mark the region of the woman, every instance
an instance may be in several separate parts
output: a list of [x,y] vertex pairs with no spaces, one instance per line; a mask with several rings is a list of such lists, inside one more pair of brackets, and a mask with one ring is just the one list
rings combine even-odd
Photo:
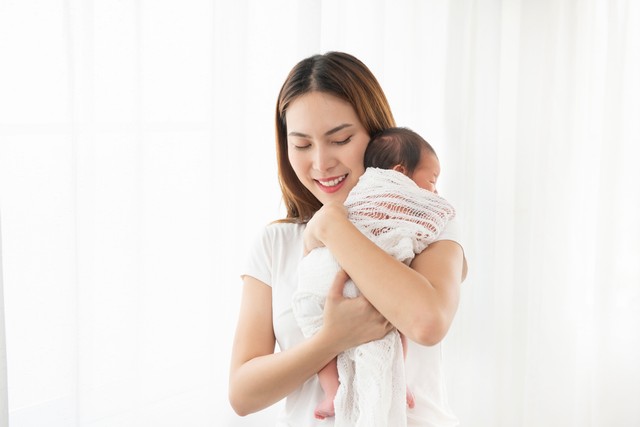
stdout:
[[[458,423],[448,407],[444,390],[439,343],[447,332],[457,309],[460,285],[466,273],[466,266],[454,220],[449,223],[438,240],[414,258],[410,267],[393,258],[360,233],[348,219],[342,202],[364,172],[364,153],[371,135],[395,125],[386,97],[372,73],[357,59],[345,53],[332,52],[304,59],[293,68],[280,92],[276,108],[276,128],[279,177],[287,212],[286,219],[268,226],[254,247],[244,275],[243,296],[232,355],[229,394],[232,407],[240,416],[255,412],[288,398],[278,426],[332,426],[332,420],[319,421],[313,418],[314,408],[324,395],[315,374],[340,353],[349,348],[382,337],[395,327],[409,339],[409,356],[406,362],[407,383],[414,391],[415,407],[408,411],[408,426],[449,426]],[[304,339],[291,310],[292,295],[297,285],[297,266],[304,253],[325,245],[345,271],[335,278],[325,306],[323,327],[312,338]],[[341,293],[348,276],[355,282],[363,295],[353,299],[344,298]],[[276,341],[282,351],[274,352]]]

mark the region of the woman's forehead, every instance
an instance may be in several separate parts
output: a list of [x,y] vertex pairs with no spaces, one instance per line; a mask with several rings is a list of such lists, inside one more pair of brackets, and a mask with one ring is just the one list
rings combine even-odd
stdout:
[[349,125],[354,126],[361,124],[354,109],[350,103],[330,94],[319,92],[310,92],[295,99],[288,107],[285,115],[288,133],[294,132],[307,135],[311,132],[324,134],[334,131],[339,128],[347,128]]

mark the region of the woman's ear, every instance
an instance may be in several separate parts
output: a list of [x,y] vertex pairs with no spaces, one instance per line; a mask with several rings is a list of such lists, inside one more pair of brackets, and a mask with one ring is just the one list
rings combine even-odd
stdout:
[[406,169],[403,165],[400,164],[393,166],[392,170],[399,172],[407,176]]

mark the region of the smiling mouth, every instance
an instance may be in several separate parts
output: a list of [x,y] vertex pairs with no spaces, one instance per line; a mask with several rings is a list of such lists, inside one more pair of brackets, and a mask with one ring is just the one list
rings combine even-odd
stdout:
[[347,174],[341,176],[327,180],[322,180],[318,179],[314,180],[319,183],[321,186],[330,188],[338,185],[346,179],[347,175]]

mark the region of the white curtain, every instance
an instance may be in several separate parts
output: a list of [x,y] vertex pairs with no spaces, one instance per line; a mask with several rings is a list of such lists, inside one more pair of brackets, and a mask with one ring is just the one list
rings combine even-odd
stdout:
[[2,258],[2,241],[1,220],[0,222],[0,426],[6,426],[8,423],[8,399],[7,378],[6,355],[6,342],[5,337],[4,314],[3,287]]
[[454,203],[463,219],[465,248],[470,267],[459,311],[444,346],[450,403],[465,426],[640,426],[640,167],[640,3],[630,0],[276,1],[0,0],[0,200],[8,383],[0,385],[0,396],[7,391],[11,427],[271,426],[278,406],[242,419],[234,415],[226,401],[228,363],[241,286],[239,275],[247,243],[267,222],[282,216],[275,167],[273,119],[276,95],[289,69],[304,56],[329,50],[351,51],[371,67],[385,89],[399,125],[411,127],[432,142],[442,161],[441,193]]

